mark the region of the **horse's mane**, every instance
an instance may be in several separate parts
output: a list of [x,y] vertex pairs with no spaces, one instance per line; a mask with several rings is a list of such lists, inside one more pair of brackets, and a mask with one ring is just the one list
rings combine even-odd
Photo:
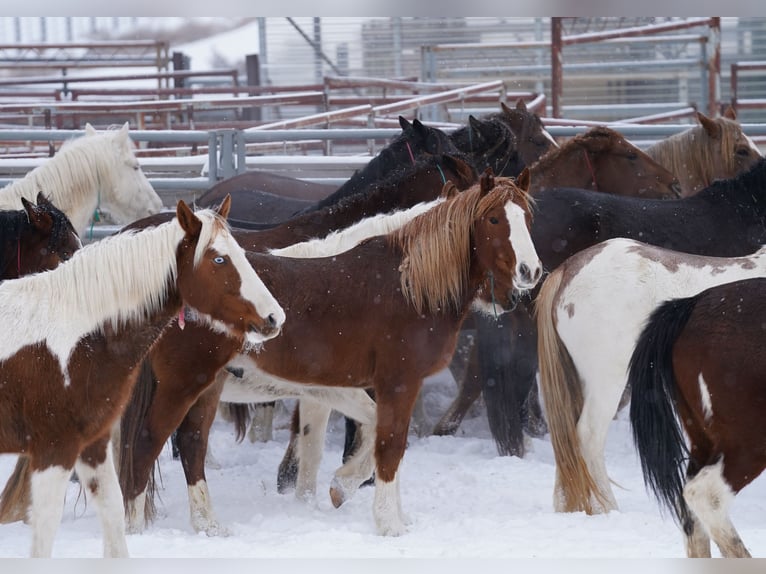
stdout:
[[557,148],[553,147],[529,168],[536,172],[540,172],[552,168],[559,158],[569,153],[574,149],[581,148],[585,148],[589,151],[600,153],[611,148],[615,140],[623,137],[617,132],[604,126],[596,126],[583,133],[576,135],[563,143]]
[[[80,205],[91,195],[93,189],[97,189],[99,180],[110,180],[107,170],[112,168],[115,156],[111,152],[113,146],[110,140],[114,137],[115,129],[83,136],[66,141],[55,155],[28,173],[25,177],[10,184],[0,190],[0,206],[17,207],[17,200],[22,196],[33,202],[39,190],[45,190],[51,197],[51,201],[66,213],[70,213],[73,206]],[[96,158],[109,158],[109,161],[95,161]]]
[[710,137],[702,125],[696,125],[684,131],[662,139],[645,150],[650,157],[674,174],[692,173],[699,176],[704,185],[710,185],[714,178],[713,169],[721,159],[727,173],[736,173],[734,148],[737,139],[741,132],[741,126],[737,121],[724,117],[720,117],[712,120],[721,127],[721,148],[732,153],[724,153],[716,152],[716,146],[710,146]]
[[314,258],[331,256],[349,250],[365,239],[379,235],[386,235],[397,229],[417,216],[429,210],[434,206],[446,200],[443,196],[432,201],[419,203],[407,209],[397,210],[392,212],[378,214],[365,218],[350,226],[330,233],[324,237],[311,239],[282,248],[269,250],[270,254],[282,257],[301,258]]
[[468,280],[473,222],[499,203],[503,204],[518,194],[522,194],[522,203],[528,208],[530,204],[528,195],[515,186],[511,178],[499,177],[495,179],[495,189],[481,196],[481,185],[477,184],[414,219],[388,236],[392,243],[404,252],[403,259],[400,267],[402,292],[420,314],[424,308],[431,313],[459,310],[468,285]]
[[[71,328],[75,336],[90,332],[103,325],[108,325],[116,328],[135,320],[143,320],[162,307],[177,273],[176,253],[184,232],[176,218],[159,226],[116,234],[85,246],[54,270],[4,283],[0,288],[0,322],[24,320],[29,325],[26,335],[31,343],[48,338],[49,345],[73,336],[65,332]],[[203,223],[194,259],[196,266],[213,238],[228,225],[213,210],[201,210],[194,213]],[[50,317],[56,317],[56,325],[50,325]]]
[[466,154],[456,151],[448,154],[430,155],[421,156],[415,163],[397,163],[387,170],[384,176],[370,185],[363,191],[349,195],[337,196],[338,191],[317,203],[316,210],[332,207],[344,208],[357,202],[369,202],[373,204],[380,198],[385,198],[391,189],[401,184],[405,178],[412,176],[425,169],[439,170],[444,163],[445,156],[451,156],[471,166],[471,162]]
[[740,193],[744,192],[743,197],[749,197],[753,200],[747,202],[748,206],[754,202],[757,203],[766,199],[766,158],[761,158],[748,170],[740,173],[732,178],[715,180],[709,185],[695,195],[700,197],[723,196]]

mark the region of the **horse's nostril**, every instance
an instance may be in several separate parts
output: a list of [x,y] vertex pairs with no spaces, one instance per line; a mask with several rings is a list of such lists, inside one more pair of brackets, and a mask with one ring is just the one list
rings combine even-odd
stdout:
[[267,318],[268,323],[270,327],[274,328],[277,327],[277,321],[274,315],[270,314]]
[[521,263],[519,269],[520,275],[524,278],[528,280],[531,276],[531,272],[529,268],[525,263]]

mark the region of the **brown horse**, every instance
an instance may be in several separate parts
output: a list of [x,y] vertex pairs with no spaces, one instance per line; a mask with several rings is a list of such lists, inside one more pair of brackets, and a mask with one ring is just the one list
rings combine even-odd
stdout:
[[57,267],[61,262],[69,259],[75,251],[81,247],[81,242],[68,218],[39,192],[36,205],[24,198],[20,199],[24,209],[16,211],[0,211],[0,280],[11,279]]
[[[258,352],[244,354],[236,363],[263,374],[269,385],[290,381],[291,385],[322,385],[358,390],[368,387],[375,389],[377,405],[377,440],[375,446],[377,476],[374,512],[380,533],[395,535],[405,531],[398,498],[397,471],[404,449],[411,410],[424,377],[441,369],[449,362],[462,322],[477,296],[489,313],[509,307],[517,289],[528,289],[538,281],[541,270],[527,232],[530,214],[527,196],[508,179],[487,179],[420,215],[396,231],[364,241],[352,249],[328,258],[292,259],[249,253],[250,262],[279,294],[295,325]],[[133,465],[132,479],[124,488],[129,517],[138,522],[151,466],[167,438],[202,391],[212,383],[218,370],[233,359],[240,349],[224,336],[189,322],[184,331],[171,327],[151,353],[152,370],[162,384],[147,383],[152,403],[149,415],[130,409],[125,414],[140,417],[136,433],[121,436]],[[215,402],[211,412],[182,424],[179,440],[196,528],[214,528],[204,473],[204,452],[209,426],[215,414]],[[184,380],[195,380],[194,393]],[[300,281],[300,293],[293,288]]]
[[729,509],[737,493],[759,476],[766,467],[766,452],[763,446],[766,429],[763,416],[766,394],[763,376],[766,362],[762,341],[766,315],[763,303],[766,298],[766,278],[739,280],[710,288],[692,297],[669,300],[654,310],[639,337],[632,355],[628,379],[631,389],[630,421],[646,484],[652,489],[660,503],[670,511],[682,527],[688,557],[711,557],[710,538],[714,541],[724,557],[751,557],[729,517]]
[[260,280],[219,214],[209,210],[195,214],[180,201],[176,219],[155,228],[108,238],[79,250],[73,257],[53,270],[0,284],[0,318],[4,326],[4,336],[0,342],[0,369],[3,374],[3,392],[0,398],[0,453],[23,453],[31,469],[31,492],[32,556],[51,556],[55,532],[61,519],[66,484],[73,467],[99,508],[104,535],[104,556],[127,556],[118,482],[108,445],[110,430],[129,398],[140,363],[156,339],[184,306],[196,312],[201,320],[255,346],[279,334],[285,313]]
[[714,120],[697,111],[696,115],[699,125],[659,141],[645,150],[648,155],[675,174],[679,178],[683,198],[692,195],[712,184],[714,180],[731,178],[749,169],[762,157],[760,151],[750,138],[745,134],[736,118],[736,112],[729,106],[723,116]]

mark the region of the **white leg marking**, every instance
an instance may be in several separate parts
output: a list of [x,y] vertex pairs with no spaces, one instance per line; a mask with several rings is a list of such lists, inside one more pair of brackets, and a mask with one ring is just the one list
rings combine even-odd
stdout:
[[111,444],[106,446],[106,458],[103,463],[93,467],[79,459],[75,466],[79,478],[88,495],[92,496],[96,504],[103,531],[103,557],[128,557],[128,552],[125,535],[125,521],[121,491],[113,460]]
[[712,404],[710,395],[709,390],[704,380],[702,373],[700,373],[698,377],[698,381],[701,401],[702,405],[703,413],[706,421],[710,420],[713,414],[712,408]]
[[390,536],[399,536],[406,533],[406,520],[401,511],[401,502],[399,488],[399,473],[397,472],[392,482],[384,482],[378,474],[376,478],[373,508],[374,517],[379,535]]
[[131,501],[128,501],[126,508],[126,529],[128,533],[141,533],[145,527],[146,490],[144,490]]
[[188,495],[190,506],[190,515],[192,526],[196,532],[203,532],[209,536],[229,536],[228,530],[219,523],[212,508],[209,491],[206,481],[200,480],[194,485],[188,486]]
[[56,466],[40,471],[33,471],[31,475],[31,498],[30,521],[33,532],[31,557],[51,557],[54,537],[62,518],[64,499],[71,470]]
[[705,467],[692,479],[684,486],[683,495],[689,507],[696,515],[713,540],[718,546],[724,557],[750,557],[749,553],[742,542],[734,526],[729,517],[729,509],[734,499],[734,493],[723,477],[723,459],[714,465]]
[[297,453],[299,462],[295,493],[296,497],[305,501],[315,500],[316,495],[316,484],[318,471],[321,461],[324,447],[326,431],[330,414],[332,409],[328,406],[321,404],[309,399],[304,398],[299,401],[300,423],[297,444]]

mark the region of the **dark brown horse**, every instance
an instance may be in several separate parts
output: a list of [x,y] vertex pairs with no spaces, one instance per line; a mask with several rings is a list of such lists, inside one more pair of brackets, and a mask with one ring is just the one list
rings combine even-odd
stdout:
[[200,319],[256,346],[279,333],[285,313],[245,259],[245,253],[232,237],[224,220],[211,210],[194,213],[180,201],[176,219],[155,228],[108,238],[78,250],[70,260],[50,271],[0,283],[0,317],[5,329],[0,345],[0,369],[3,374],[3,392],[0,398],[0,453],[21,453],[29,460],[31,492],[32,555],[46,557],[52,554],[54,536],[61,519],[66,484],[73,468],[98,506],[104,532],[104,556],[127,556],[119,485],[108,446],[111,427],[129,398],[141,360],[164,329],[186,307],[199,314]]
[[297,179],[254,171],[246,172],[215,185],[197,200],[198,205],[207,207],[219,204],[226,195],[232,195],[232,210],[230,221],[235,227],[264,228],[281,223],[299,214],[318,210],[337,203],[341,200],[363,191],[373,184],[387,178],[389,174],[402,166],[415,165],[420,159],[458,152],[447,134],[437,128],[428,126],[416,119],[411,123],[400,115],[399,120],[402,132],[366,164],[364,168],[354,173],[348,181],[339,187],[305,182]]
[[628,379],[631,389],[630,418],[646,484],[682,526],[688,557],[711,557],[710,538],[714,541],[724,557],[751,557],[729,517],[729,510],[737,493],[759,476],[766,466],[764,409],[766,405],[766,385],[764,379],[766,356],[762,343],[765,323],[766,279],[757,278],[737,281],[710,288],[692,297],[666,301],[653,312],[640,335],[631,359]]
[[25,209],[14,211],[0,211],[0,280],[11,279],[57,267],[61,262],[69,259],[75,251],[81,247],[81,242],[68,218],[39,192],[36,205],[24,198],[19,199]]
[[[259,351],[245,354],[236,362],[262,373],[271,386],[281,380],[297,385],[323,385],[357,390],[369,387],[375,390],[377,406],[377,439],[375,449],[377,476],[374,512],[380,533],[396,535],[405,529],[398,499],[397,469],[404,450],[410,414],[423,378],[443,368],[450,360],[461,324],[477,297],[490,313],[511,305],[515,290],[531,288],[539,279],[540,267],[527,231],[529,208],[526,195],[508,179],[485,178],[482,185],[474,186],[421,215],[391,234],[372,238],[350,250],[326,258],[292,259],[249,253],[252,264],[280,294],[294,326]],[[147,382],[152,404],[149,414],[140,414],[137,432],[123,435],[120,443],[131,446],[127,454],[132,460],[132,478],[124,489],[129,515],[138,529],[144,515],[140,509],[151,466],[165,441],[206,386],[212,384],[216,373],[240,351],[239,347],[221,334],[187,322],[185,331],[171,327],[151,352],[152,369],[163,385]],[[219,528],[209,507],[200,510],[199,503],[210,504],[204,474],[204,451],[208,429],[216,411],[214,402],[212,412],[183,424],[179,439],[197,529]],[[195,381],[195,392],[189,392],[188,375]],[[293,289],[297,281],[301,286],[300,292]]]

